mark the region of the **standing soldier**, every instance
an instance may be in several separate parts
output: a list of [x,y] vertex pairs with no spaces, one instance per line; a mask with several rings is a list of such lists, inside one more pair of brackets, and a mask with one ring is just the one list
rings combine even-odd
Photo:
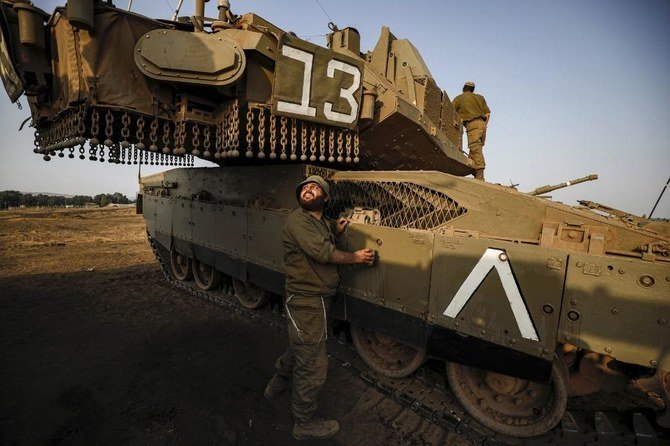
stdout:
[[286,290],[285,310],[287,317],[289,347],[275,364],[275,373],[266,387],[264,394],[268,399],[275,399],[292,385],[291,399],[293,416],[295,421],[292,433],[295,439],[325,439],[336,435],[339,430],[339,423],[335,420],[322,419],[314,416],[317,407],[316,398],[326,379],[328,361],[326,348],[327,330],[326,314],[339,283],[338,264],[373,264],[374,252],[370,249],[364,249],[351,253],[338,250],[335,246],[336,237],[343,232],[348,222],[344,217],[334,222],[323,215],[323,210],[330,198],[330,186],[322,177],[314,175],[297,185],[296,194],[300,207],[289,215],[283,228],[283,238]]
[[484,181],[485,160],[483,154],[483,147],[485,143],[487,125],[489,121],[491,112],[483,96],[474,93],[475,87],[474,82],[468,81],[463,85],[463,93],[454,99],[453,104],[456,111],[463,122],[466,129],[468,142],[469,156],[474,162],[475,173],[474,174],[475,178]]

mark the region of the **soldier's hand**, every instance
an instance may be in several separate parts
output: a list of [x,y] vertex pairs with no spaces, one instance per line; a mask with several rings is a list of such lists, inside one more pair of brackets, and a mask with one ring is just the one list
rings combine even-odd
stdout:
[[343,233],[346,227],[349,223],[348,219],[344,217],[341,217],[337,219],[336,224],[336,235],[339,235]]
[[375,251],[369,248],[364,248],[353,253],[356,259],[356,263],[363,264],[373,265],[375,258]]

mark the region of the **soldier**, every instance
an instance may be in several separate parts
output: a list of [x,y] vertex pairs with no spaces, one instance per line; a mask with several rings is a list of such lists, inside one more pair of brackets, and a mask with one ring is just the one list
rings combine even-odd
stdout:
[[487,125],[489,121],[491,112],[483,96],[474,93],[475,87],[474,82],[468,81],[463,85],[463,93],[455,98],[453,102],[453,106],[464,124],[467,134],[469,154],[475,165],[475,178],[484,181],[484,176],[485,162],[483,154],[483,147],[485,143]]
[[335,294],[339,283],[338,264],[373,264],[374,252],[370,249],[362,249],[353,253],[341,251],[335,247],[336,237],[342,233],[349,222],[343,217],[334,222],[323,215],[323,210],[330,199],[330,186],[322,177],[314,175],[297,185],[296,194],[300,207],[288,216],[283,231],[283,238],[286,290],[285,310],[287,317],[289,344],[288,348],[275,364],[275,373],[266,387],[264,394],[268,399],[275,399],[292,385],[292,411],[295,422],[292,431],[295,439],[324,439],[337,435],[340,424],[335,420],[322,419],[314,415],[317,407],[316,398],[326,379],[328,364],[326,347],[327,331],[326,315],[332,298]]

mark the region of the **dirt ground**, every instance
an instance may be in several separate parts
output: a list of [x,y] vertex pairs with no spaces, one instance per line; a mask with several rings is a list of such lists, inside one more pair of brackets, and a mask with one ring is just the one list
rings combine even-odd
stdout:
[[[143,219],[130,208],[97,210],[25,210],[0,212],[0,434],[0,444],[5,445],[234,445],[292,445],[290,407],[286,394],[274,403],[263,398],[262,391],[271,374],[274,360],[287,345],[284,334],[216,306],[198,300],[172,288],[163,279],[146,238]],[[344,445],[397,445],[418,442],[403,435],[403,424],[424,423],[404,416],[403,412],[340,367],[332,364],[328,380],[320,399],[321,413],[339,419],[343,429],[335,438],[313,444]],[[425,438],[426,443],[453,443],[459,440],[441,431]]]

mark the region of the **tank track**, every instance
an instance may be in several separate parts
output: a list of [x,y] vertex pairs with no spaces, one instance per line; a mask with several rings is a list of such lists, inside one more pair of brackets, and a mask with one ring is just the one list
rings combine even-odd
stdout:
[[[654,405],[630,396],[623,401],[625,408],[621,408],[622,399],[617,398],[617,408],[606,402],[598,402],[598,397],[589,396],[570,399],[563,419],[556,428],[546,434],[528,439],[510,438],[492,431],[472,418],[459,403],[446,384],[443,363],[440,371],[439,361],[429,361],[410,376],[402,379],[386,377],[368,369],[355,351],[344,332],[339,332],[340,336],[328,338],[328,351],[331,360],[357,377],[366,385],[403,409],[386,421],[400,431],[414,444],[445,444],[448,433],[453,433],[475,445],[590,445],[594,444],[613,445],[670,445],[670,432],[659,427],[654,420]],[[287,332],[284,317],[276,306],[257,310],[250,310],[238,304],[230,286],[219,291],[204,291],[196,287],[194,283],[175,280],[171,273],[169,251],[158,243],[148,234],[149,242],[165,278],[169,284],[198,298],[225,308],[239,315],[282,332]],[[402,423],[408,411],[421,418],[424,423]],[[426,435],[426,424],[442,431],[437,434]]]

